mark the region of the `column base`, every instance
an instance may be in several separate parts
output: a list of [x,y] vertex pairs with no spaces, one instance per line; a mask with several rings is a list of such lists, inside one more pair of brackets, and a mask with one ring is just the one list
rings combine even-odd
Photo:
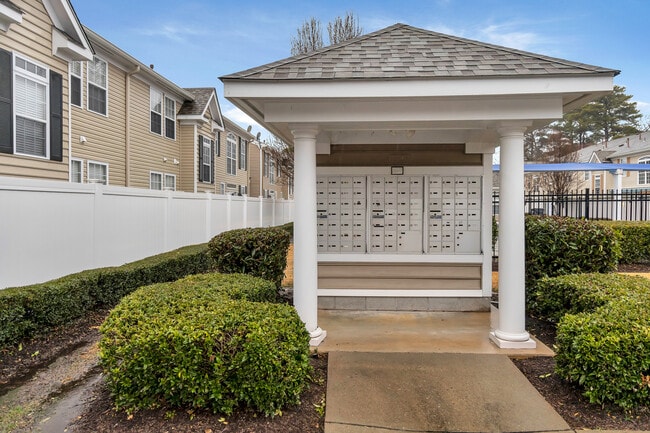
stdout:
[[328,333],[319,327],[315,329],[315,330],[310,332],[310,346],[312,347],[316,347],[320,345],[326,337]]
[[494,332],[490,332],[489,336],[490,340],[500,348],[505,349],[536,349],[537,345],[534,339],[529,338],[523,341],[512,341],[504,340],[496,336]]

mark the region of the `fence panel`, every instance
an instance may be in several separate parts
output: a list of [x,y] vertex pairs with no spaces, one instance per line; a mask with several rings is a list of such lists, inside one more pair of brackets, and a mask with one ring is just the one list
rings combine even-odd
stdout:
[[218,233],[234,228],[278,225],[291,221],[293,202],[289,201],[167,191],[158,191],[91,184],[78,184],[15,178],[0,178],[0,201],[3,211],[0,220],[0,288],[33,284],[86,269],[118,265],[183,246],[205,242]]

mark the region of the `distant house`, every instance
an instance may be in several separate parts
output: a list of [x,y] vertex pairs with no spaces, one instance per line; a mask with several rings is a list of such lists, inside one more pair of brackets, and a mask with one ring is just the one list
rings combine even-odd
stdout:
[[282,172],[280,165],[275,159],[274,154],[269,147],[263,143],[254,142],[249,146],[250,152],[251,175],[250,188],[250,195],[254,197],[273,198],[282,198],[287,199],[292,197],[292,186],[287,178],[287,174]]

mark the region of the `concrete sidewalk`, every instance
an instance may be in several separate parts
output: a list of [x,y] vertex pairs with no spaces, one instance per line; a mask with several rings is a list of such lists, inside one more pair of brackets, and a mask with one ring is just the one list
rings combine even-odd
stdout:
[[325,433],[366,433],[399,431],[416,432],[568,432],[573,431],[526,379],[505,355],[428,353],[330,352],[329,363]]

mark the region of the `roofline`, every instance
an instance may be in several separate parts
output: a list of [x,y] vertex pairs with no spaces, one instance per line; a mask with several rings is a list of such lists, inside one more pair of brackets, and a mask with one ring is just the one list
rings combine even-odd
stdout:
[[148,78],[155,83],[175,93],[186,100],[193,101],[195,96],[163,76],[121,49],[86,26],[82,27],[90,37],[92,44],[111,55],[124,59],[127,63],[131,63],[134,68],[140,67],[136,75],[142,75]]
[[232,132],[236,132],[239,134],[238,135],[250,137],[248,141],[257,139],[254,135],[244,129],[235,122],[227,117],[223,115],[224,125],[226,130],[232,129],[236,130]]

